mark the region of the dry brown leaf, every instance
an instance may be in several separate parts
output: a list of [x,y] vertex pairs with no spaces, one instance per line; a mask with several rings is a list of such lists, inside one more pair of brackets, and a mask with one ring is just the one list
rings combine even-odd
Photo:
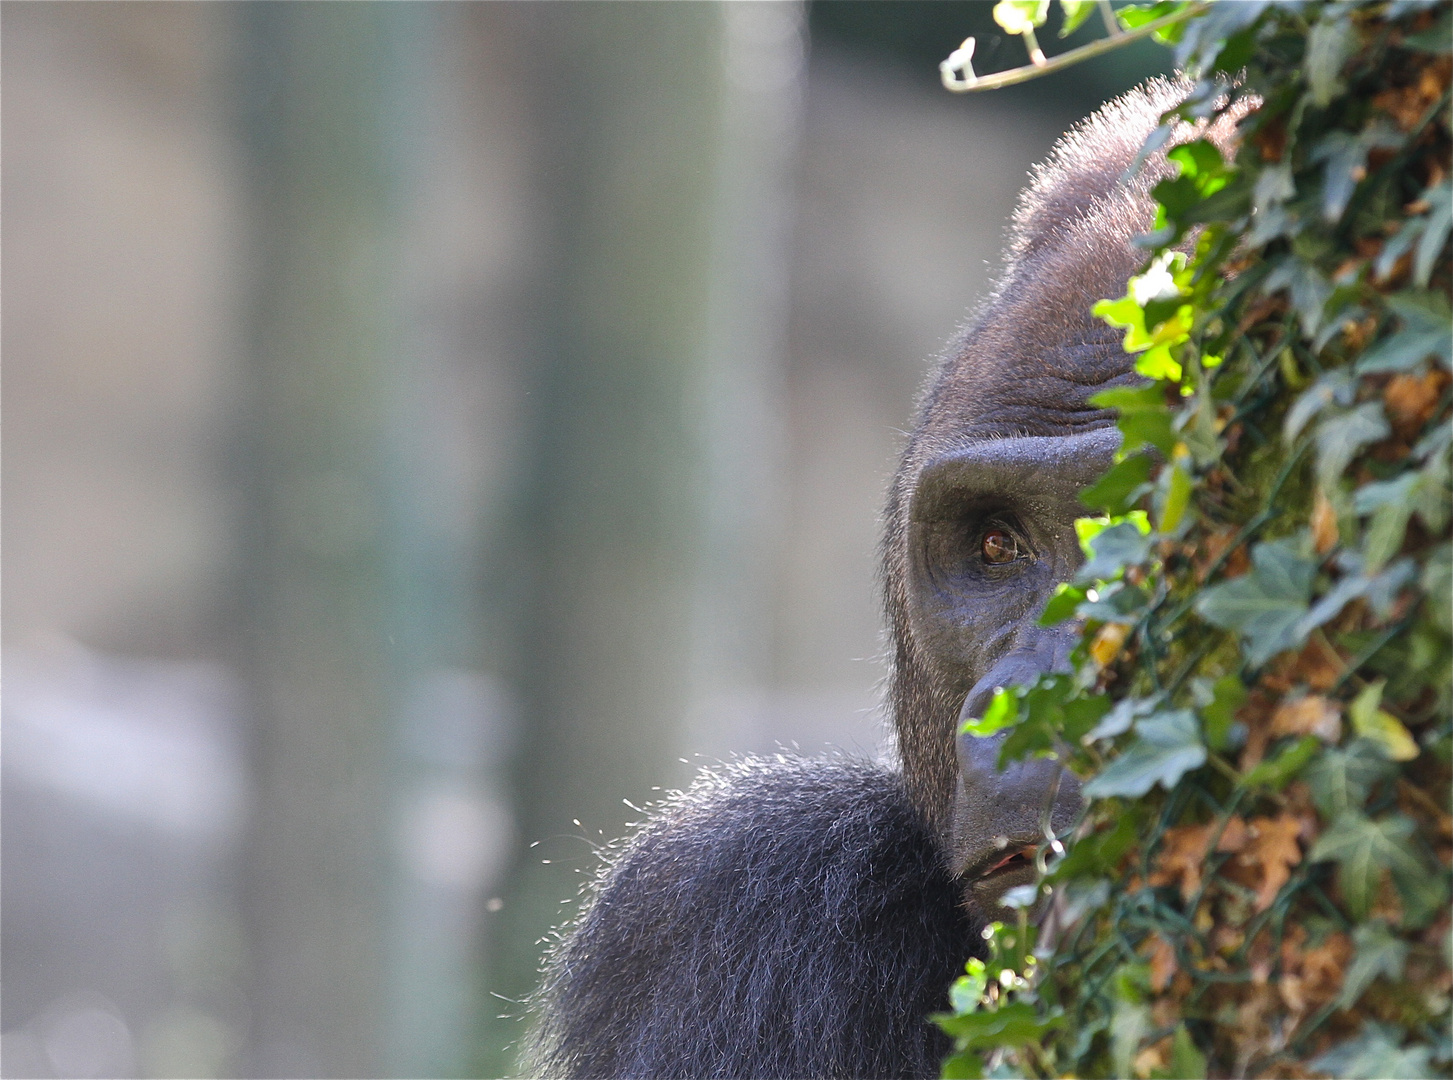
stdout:
[[1299,1015],[1306,1011],[1307,1003],[1303,988],[1303,980],[1299,975],[1291,974],[1283,974],[1277,983],[1277,990],[1283,1002],[1293,1014]]
[[1335,744],[1340,740],[1342,728],[1339,703],[1320,695],[1309,695],[1282,703],[1272,715],[1271,732],[1272,737],[1292,735],[1315,735],[1328,743]]
[[1174,948],[1165,938],[1155,933],[1150,939],[1151,943],[1149,962],[1150,968],[1150,984],[1153,991],[1159,993],[1167,987],[1179,968]]
[[1354,949],[1350,938],[1341,933],[1329,934],[1323,943],[1305,952],[1301,961],[1304,991],[1312,1007],[1318,1008],[1335,997],[1340,992],[1346,967],[1353,955]]
[[[1229,528],[1204,536],[1197,546],[1192,556],[1197,583],[1205,583],[1212,567],[1231,546],[1238,534],[1238,529]],[[1220,572],[1222,577],[1228,579],[1241,576],[1249,569],[1249,561],[1244,545],[1233,551]]]
[[1137,1078],[1147,1077],[1154,1071],[1164,1069],[1168,1062],[1171,1043],[1170,1038],[1164,1038],[1157,1043],[1140,1051],[1135,1057],[1132,1065],[1134,1073]]
[[1334,508],[1320,488],[1316,492],[1315,500],[1310,522],[1315,548],[1318,554],[1325,555],[1335,547],[1339,538],[1337,519]]
[[1090,646],[1090,654],[1100,667],[1106,667],[1119,655],[1130,628],[1121,623],[1106,623],[1096,635]]
[[1227,822],[1216,844],[1216,851],[1224,853],[1232,853],[1242,851],[1251,838],[1251,834],[1246,822],[1238,815],[1233,815]]
[[1302,830],[1302,822],[1294,814],[1284,813],[1274,818],[1262,817],[1251,819],[1248,824],[1252,840],[1237,857],[1238,863],[1249,868],[1260,868],[1261,882],[1257,892],[1255,909],[1262,912],[1271,905],[1280,889],[1290,877],[1290,868],[1301,862],[1302,856],[1298,838]]
[[1398,374],[1390,379],[1383,393],[1385,409],[1402,435],[1410,435],[1420,430],[1435,410],[1450,376],[1439,367],[1420,375]]
[[[1188,901],[1200,889],[1205,861],[1217,823],[1181,826],[1167,830],[1162,839],[1162,846],[1156,858],[1156,867],[1147,882],[1156,887],[1178,884],[1182,899]],[[1216,851],[1224,853],[1234,853],[1242,850],[1253,838],[1245,822],[1238,816],[1232,815],[1216,842]]]
[[1156,867],[1147,882],[1156,887],[1177,884],[1182,898],[1188,901],[1200,888],[1202,870],[1213,824],[1180,826],[1167,830],[1162,839],[1162,845],[1156,859]]
[[[1422,118],[1430,106],[1441,98],[1448,85],[1448,58],[1440,55],[1424,66],[1415,81],[1408,85],[1389,89],[1373,96],[1373,104],[1389,114],[1403,131],[1411,130]],[[1369,162],[1369,166],[1376,167],[1375,162]]]
[[[1270,737],[1270,720],[1278,699],[1259,686],[1251,691],[1246,702],[1236,713],[1236,719],[1245,725],[1247,732],[1247,741],[1240,756],[1239,765],[1243,772],[1255,767],[1263,759]],[[1265,683],[1274,682],[1271,672],[1263,677]]]

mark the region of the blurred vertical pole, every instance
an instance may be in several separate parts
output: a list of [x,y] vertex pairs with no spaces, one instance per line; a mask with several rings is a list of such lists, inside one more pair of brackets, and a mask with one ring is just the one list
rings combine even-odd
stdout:
[[384,841],[391,725],[407,673],[391,641],[396,569],[391,565],[389,399],[399,343],[396,271],[400,261],[406,137],[410,129],[410,78],[426,7],[411,5],[255,4],[237,8],[243,141],[252,243],[250,334],[252,500],[247,509],[251,676],[256,711],[253,760],[257,799],[243,898],[252,935],[251,1076],[372,1076],[385,1068],[387,868]]
[[719,136],[721,13],[716,3],[567,3],[529,6],[537,65],[533,90],[542,143],[541,196],[552,231],[531,316],[536,342],[516,556],[524,582],[516,599],[516,679],[522,710],[522,737],[515,772],[515,808],[522,848],[501,910],[490,922],[486,987],[507,1019],[487,1025],[477,1071],[488,1076],[512,1075],[524,1010],[519,1004],[537,984],[542,939],[565,915],[591,859],[586,838],[617,837],[633,814],[621,800],[644,801],[672,770],[687,696],[691,592],[702,454],[688,411],[705,356],[714,174]]
[[[594,869],[589,844],[621,835],[637,804],[690,774],[676,759],[698,742],[712,703],[752,697],[768,660],[770,628],[765,602],[776,504],[772,477],[780,436],[774,396],[778,372],[785,273],[782,228],[798,78],[800,10],[797,4],[554,4],[534,8],[539,78],[535,91],[545,157],[540,194],[554,227],[534,318],[539,349],[522,495],[515,673],[523,711],[515,803],[521,841],[540,845],[521,852],[503,908],[490,922],[488,991],[519,1003],[536,984],[542,939],[572,911],[582,868]],[[505,1019],[486,1025],[478,1071],[485,1076],[509,1073],[525,1009],[500,1002]]]
[[785,519],[785,408],[790,220],[802,98],[804,31],[802,5],[791,0],[724,4],[720,58],[723,80],[713,216],[711,287],[707,311],[706,352],[693,421],[705,449],[701,538],[696,549],[691,668],[691,693],[682,745],[708,760],[763,744],[772,708],[774,591]]

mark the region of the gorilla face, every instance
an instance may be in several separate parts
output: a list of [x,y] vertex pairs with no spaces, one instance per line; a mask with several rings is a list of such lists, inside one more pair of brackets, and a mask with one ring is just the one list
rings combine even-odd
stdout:
[[[1107,107],[1061,142],[1020,201],[1001,282],[972,325],[948,354],[920,404],[918,419],[890,493],[884,550],[886,601],[894,642],[891,696],[909,795],[938,832],[947,860],[971,906],[997,918],[996,901],[1006,889],[1034,878],[1023,852],[1041,840],[1045,814],[1056,832],[1068,827],[1080,805],[1079,783],[1052,761],[1039,759],[996,770],[1001,739],[957,735],[963,719],[980,715],[999,685],[1024,684],[1065,665],[1072,641],[1069,627],[1042,628],[1037,621],[1056,584],[1072,577],[1081,559],[1072,522],[1086,513],[1077,494],[1108,467],[1119,439],[1111,414],[1086,403],[1097,390],[1138,380],[1115,332],[1090,316],[1096,300],[1120,296],[1144,259],[1131,240],[1154,222],[1150,187],[1170,171],[1162,155],[1126,179],[1147,133],[1178,99],[1176,86],[1155,82]],[[1232,126],[1225,122],[1207,134],[1224,146]]]
[[[1085,512],[1076,495],[1108,466],[1119,437],[1112,427],[1065,435],[986,439],[939,455],[923,467],[908,512],[909,624],[933,667],[934,680],[962,702],[956,722],[980,716],[999,686],[1031,683],[1040,673],[1064,667],[1073,639],[1069,627],[1040,627],[1038,617],[1056,584],[1072,575],[1081,559],[1073,522]],[[998,772],[997,759],[1002,737],[958,736],[958,782],[952,821],[952,870],[971,882],[982,911],[1006,889],[1033,879],[1033,866],[1020,853],[1042,839],[1042,814],[1053,807],[1051,821],[1056,833],[1068,827],[1078,806],[1078,781],[1049,760],[1025,761]]]

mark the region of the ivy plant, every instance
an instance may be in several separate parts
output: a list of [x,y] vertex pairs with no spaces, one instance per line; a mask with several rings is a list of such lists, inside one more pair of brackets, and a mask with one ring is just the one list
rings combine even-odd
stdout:
[[[971,961],[939,1023],[956,1042],[944,1076],[1280,1076],[1407,1077],[1449,1075],[1453,744],[1453,405],[1450,135],[1453,6],[1428,0],[1143,5],[1116,13],[1129,27],[1154,23],[1194,85],[1152,136],[1146,150],[1167,146],[1179,173],[1154,187],[1158,209],[1142,273],[1095,311],[1123,334],[1144,384],[1100,393],[1092,401],[1116,409],[1123,442],[1113,468],[1085,493],[1084,567],[1050,602],[1044,621],[1077,620],[1082,629],[1071,672],[1002,691],[972,731],[1011,730],[1003,756],[1055,755],[1083,778],[1087,805],[1075,830],[1044,845],[1041,881],[1005,899],[1021,916],[989,929],[990,960]],[[1194,134],[1196,125],[1234,108],[1245,113],[1233,160]],[[1044,4],[1000,4],[1009,15],[1042,25]]]

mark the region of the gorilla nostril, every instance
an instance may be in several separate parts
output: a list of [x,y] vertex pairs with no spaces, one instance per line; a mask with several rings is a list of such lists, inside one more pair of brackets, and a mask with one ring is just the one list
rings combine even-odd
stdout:
[[1004,657],[982,678],[975,684],[966,697],[960,713],[960,726],[965,720],[981,718],[997,690],[1008,685],[1027,685],[1034,682],[1040,674],[1051,669],[1037,652],[1014,652]]
[[1008,685],[1028,686],[1042,674],[1069,670],[1069,655],[1075,641],[1069,632],[1053,631],[1041,635],[1031,646],[1010,652],[993,665],[988,673],[973,686],[964,700],[959,719],[960,727],[965,721],[982,717],[997,690]]

